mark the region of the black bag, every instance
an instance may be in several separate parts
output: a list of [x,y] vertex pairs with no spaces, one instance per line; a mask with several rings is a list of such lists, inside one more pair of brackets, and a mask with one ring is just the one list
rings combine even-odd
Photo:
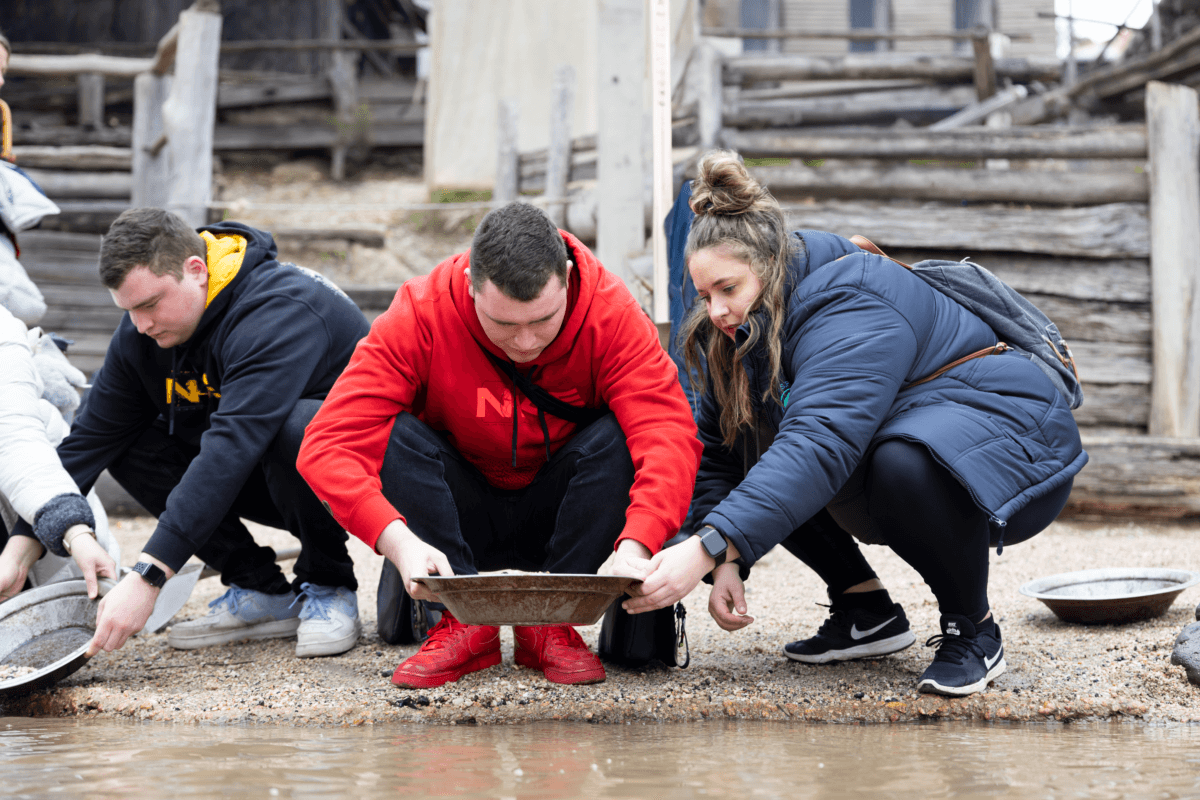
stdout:
[[634,615],[624,611],[620,604],[629,596],[625,595],[612,604],[604,616],[598,642],[598,653],[601,659],[626,667],[641,667],[655,658],[667,665],[685,668],[691,663],[685,628],[686,610],[682,603],[649,612]]
[[402,578],[391,560],[384,559],[377,595],[377,629],[381,638],[389,644],[415,644],[423,641],[429,629],[440,621],[442,613],[424,601],[416,601],[404,590]]

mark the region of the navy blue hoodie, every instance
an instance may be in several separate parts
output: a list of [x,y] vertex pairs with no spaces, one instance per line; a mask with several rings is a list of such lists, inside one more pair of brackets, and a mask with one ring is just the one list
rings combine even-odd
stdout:
[[187,342],[166,350],[136,330],[127,313],[121,321],[70,435],[58,448],[63,464],[85,494],[108,465],[122,455],[157,418],[165,419],[172,436],[201,449],[170,496],[155,531],[143,550],[177,570],[206,542],[231,505],[299,399],[324,399],[369,327],[361,312],[346,295],[317,273],[277,261],[277,248],[271,235],[238,223],[222,223],[201,228],[219,239],[242,236],[247,242],[240,262],[223,247],[220,260],[209,243],[210,300],[195,333]]

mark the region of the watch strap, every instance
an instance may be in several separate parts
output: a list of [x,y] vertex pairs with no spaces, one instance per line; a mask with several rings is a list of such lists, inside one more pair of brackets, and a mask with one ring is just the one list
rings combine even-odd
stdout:
[[715,560],[714,568],[726,562],[728,550],[728,544],[723,535],[714,526],[708,525],[703,527],[699,533],[701,544],[707,554]]
[[132,567],[131,571],[139,575],[146,583],[155,588],[161,588],[165,583],[167,579],[165,571],[152,563],[139,561]]

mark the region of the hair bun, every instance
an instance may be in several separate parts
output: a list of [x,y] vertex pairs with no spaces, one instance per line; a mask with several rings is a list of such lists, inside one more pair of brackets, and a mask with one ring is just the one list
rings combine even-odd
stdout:
[[714,150],[704,155],[698,166],[698,177],[693,181],[691,207],[695,214],[736,215],[748,212],[760,202],[770,196],[758,181],[751,177],[738,154],[727,150]]

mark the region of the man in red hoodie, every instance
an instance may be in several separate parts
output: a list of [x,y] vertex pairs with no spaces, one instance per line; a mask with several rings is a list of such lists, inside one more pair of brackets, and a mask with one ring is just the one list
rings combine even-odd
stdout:
[[[477,228],[471,250],[443,261],[428,275],[404,283],[388,311],[378,318],[308,428],[297,466],[340,524],[394,563],[408,592],[416,599],[437,600],[415,578],[509,568],[560,573],[595,573],[615,547],[614,573],[642,575],[647,561],[684,522],[700,454],[695,426],[673,364],[659,343],[656,330],[621,281],[605,269],[579,240],[555,227],[541,210],[516,202],[488,213]],[[463,625],[446,611],[418,652],[399,665],[391,680],[399,686],[428,689],[501,662],[498,627]],[[559,683],[578,684],[604,681],[604,668],[573,627],[562,625],[515,627],[515,660]]]

